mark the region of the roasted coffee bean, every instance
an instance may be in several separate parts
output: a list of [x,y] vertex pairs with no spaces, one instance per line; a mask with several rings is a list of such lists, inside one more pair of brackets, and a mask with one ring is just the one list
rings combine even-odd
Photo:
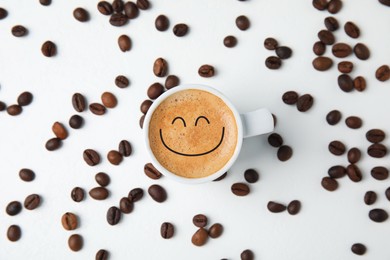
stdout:
[[339,24],[336,18],[332,17],[326,17],[324,20],[325,27],[330,31],[335,31],[339,28]]
[[390,78],[390,67],[387,65],[381,65],[376,71],[375,76],[378,80],[383,82],[389,80]]
[[194,216],[192,220],[194,225],[197,227],[206,227],[208,223],[208,218],[203,214],[198,214]]
[[109,258],[109,253],[108,251],[104,249],[101,249],[96,253],[95,260],[108,260]]
[[164,89],[163,85],[157,82],[156,82],[149,86],[149,87],[147,91],[147,94],[150,99],[157,99],[164,91]]
[[146,164],[145,164],[144,168],[144,172],[149,178],[154,179],[158,179],[162,177],[162,174],[151,164],[153,163],[148,163]]
[[298,214],[301,208],[301,202],[298,200],[294,200],[290,202],[287,207],[287,210],[290,215],[294,215]]
[[13,36],[18,37],[22,37],[28,34],[28,29],[21,25],[17,25],[13,27],[12,26],[11,32]]
[[268,136],[268,143],[272,146],[277,148],[283,145],[283,139],[280,135],[276,133],[273,133]]
[[26,197],[24,203],[24,207],[29,210],[33,210],[40,206],[40,202],[41,204],[41,199],[39,195],[35,194],[31,194]]
[[333,62],[331,58],[320,56],[322,57],[318,57],[313,60],[312,64],[315,69],[319,71],[325,71],[331,68],[333,64]]
[[137,17],[138,17],[139,13],[139,9],[135,3],[130,1],[129,1],[125,3],[124,7],[124,11],[126,15],[129,19],[133,19]]
[[250,26],[250,22],[248,18],[244,15],[242,15],[237,17],[235,22],[237,27],[241,30],[243,31],[247,30]]
[[167,75],[168,69],[168,64],[166,60],[160,57],[156,59],[153,66],[153,70],[154,74],[158,77],[165,77]]
[[85,22],[89,20],[89,15],[88,11],[83,8],[79,7],[80,8],[76,8],[73,12],[73,15],[75,19],[81,22]]
[[231,187],[231,189],[232,193],[238,196],[245,196],[249,194],[250,193],[250,189],[248,185],[244,183],[234,183]]
[[163,239],[169,239],[173,237],[174,233],[174,227],[171,223],[167,222],[163,222],[160,229],[160,233]]
[[342,116],[340,111],[338,110],[333,110],[329,112],[326,116],[326,120],[329,125],[335,125],[340,121]]
[[202,246],[207,243],[208,237],[208,232],[203,228],[199,228],[193,235],[191,241],[195,246]]
[[72,104],[74,109],[78,112],[83,112],[85,110],[86,106],[86,102],[85,98],[82,94],[78,93],[74,93],[72,97]]
[[101,96],[101,100],[103,104],[106,108],[112,108],[116,107],[118,102],[116,96],[110,92],[104,92]]
[[253,169],[247,169],[244,173],[244,177],[247,182],[250,183],[256,183],[258,180],[259,179],[259,175],[257,171]]
[[282,63],[281,59],[279,57],[273,56],[269,56],[265,61],[265,63],[266,67],[273,70],[278,69],[281,67]]
[[358,38],[360,35],[360,30],[353,22],[349,21],[345,23],[344,28],[345,33],[352,38]]
[[290,58],[292,54],[292,50],[288,47],[284,46],[279,46],[281,47],[276,47],[276,53],[278,57],[282,59],[286,59]]
[[370,52],[367,46],[362,43],[357,43],[354,47],[353,49],[354,53],[358,59],[365,60],[367,60],[370,56]]
[[208,235],[212,238],[217,238],[221,236],[223,231],[223,227],[220,223],[216,223],[214,224],[210,227],[208,231]]
[[366,251],[366,246],[360,243],[356,243],[351,246],[351,250],[354,254],[359,255],[364,255]]
[[353,69],[353,63],[348,61],[343,61],[339,63],[338,64],[338,70],[342,73],[350,73]]
[[298,98],[297,103],[296,103],[298,111],[303,112],[305,112],[309,110],[312,106],[314,102],[314,98],[309,94],[304,94]]
[[379,180],[386,180],[388,178],[389,174],[389,173],[388,169],[382,166],[378,166],[371,169],[371,175],[374,179]]
[[388,218],[388,214],[385,210],[377,208],[378,209],[374,209],[370,210],[369,214],[369,218],[373,221],[378,223],[386,221]]
[[48,151],[53,151],[59,149],[62,145],[62,140],[56,137],[50,139],[46,142],[45,147]]
[[122,162],[123,158],[123,155],[117,151],[116,150],[112,150],[108,152],[107,157],[108,161],[112,164],[114,165],[118,165]]
[[143,128],[144,118],[145,120],[145,115],[142,115],[139,120],[139,125],[141,129]]
[[297,103],[298,99],[299,96],[297,92],[293,91],[288,91],[286,92],[282,95],[282,99],[285,104],[292,105]]
[[279,213],[285,211],[287,207],[284,205],[283,204],[272,201],[269,201],[267,205],[268,210],[273,213]]
[[358,91],[360,91],[360,92],[365,90],[366,88],[366,81],[364,77],[360,76],[356,77],[353,81],[354,88]]
[[321,183],[322,187],[327,190],[329,191],[333,191],[337,189],[338,187],[338,183],[335,179],[328,177],[323,177]]
[[390,7],[390,0],[379,0],[380,3],[386,6]]
[[120,200],[119,207],[122,213],[127,214],[131,213],[134,207],[133,201],[132,203],[128,198],[129,197],[124,197]]
[[354,147],[350,149],[347,154],[348,161],[352,164],[356,163],[360,160],[361,156],[361,152],[358,148]]
[[73,213],[69,212],[67,212],[62,216],[61,220],[62,226],[63,226],[65,230],[75,230],[78,226],[78,220],[77,216]]
[[328,4],[327,9],[329,13],[334,14],[338,13],[342,7],[342,1],[340,0],[331,0]]
[[165,81],[165,86],[167,90],[168,88],[168,90],[179,85],[180,81],[178,77],[175,75],[171,75],[167,76],[167,77]]
[[110,24],[114,26],[119,27],[126,25],[128,21],[128,17],[124,14],[120,13],[115,13],[113,14],[112,14],[109,20]]
[[81,128],[84,122],[84,120],[81,116],[77,115],[72,115],[69,120],[69,124],[71,128],[76,129],[77,129]]
[[115,79],[115,85],[120,88],[125,88],[129,86],[129,80],[126,76],[122,75],[118,75]]
[[45,41],[47,42],[44,42],[41,48],[41,51],[44,56],[49,57],[55,56],[57,52],[55,43],[54,43],[50,41]]
[[390,201],[390,187],[386,189],[385,194],[386,198]]
[[32,100],[33,100],[33,96],[32,93],[26,91],[22,93],[18,96],[17,101],[18,105],[22,106],[26,106],[30,104],[31,104]]
[[366,132],[366,138],[369,142],[373,143],[377,143],[382,142],[385,138],[385,134],[383,130],[377,129],[372,129]]
[[312,3],[313,6],[317,9],[321,11],[327,9],[328,4],[328,0],[313,0]]
[[100,13],[104,15],[111,15],[113,13],[113,9],[111,4],[109,2],[105,1],[101,1],[97,4],[97,8]]
[[109,195],[109,193],[107,189],[103,187],[94,187],[96,188],[92,188],[89,192],[89,194],[93,199],[98,200],[105,200]]
[[264,47],[269,50],[274,50],[278,47],[278,43],[277,40],[271,37],[269,37],[264,40]]
[[148,192],[149,194],[152,198],[154,200],[157,202],[161,203],[165,201],[167,198],[167,194],[165,190],[162,186],[155,184],[153,185],[152,185],[148,188]]
[[237,38],[235,36],[229,35],[230,36],[226,36],[223,41],[224,46],[230,48],[235,47],[237,43]]
[[144,193],[143,189],[139,188],[135,188],[133,189],[129,192],[128,197],[131,202],[136,202],[140,200],[141,200],[144,194]]
[[6,207],[6,213],[11,216],[14,216],[20,213],[22,209],[22,206],[20,202],[18,201],[13,201],[9,203]]
[[346,118],[345,122],[348,127],[353,129],[357,129],[361,127],[362,126],[362,122],[361,118],[360,118],[356,116],[350,116]]
[[0,7],[0,20],[1,20],[7,17],[8,13],[6,9]]
[[364,196],[364,201],[366,205],[371,205],[375,203],[377,199],[377,194],[373,191],[367,191]]
[[315,55],[320,56],[324,54],[326,50],[326,45],[320,41],[316,41],[318,42],[315,42],[313,46],[313,50],[314,54],[317,54]]
[[118,45],[119,47],[122,52],[126,52],[130,50],[131,48],[131,41],[129,37],[130,36],[125,35],[121,35],[120,37],[119,35],[118,41]]
[[170,23],[168,17],[164,15],[159,15],[155,20],[155,28],[159,31],[166,31],[169,27]]
[[241,260],[254,260],[254,253],[249,249],[244,250],[243,252],[241,252],[240,256]]
[[147,0],[137,0],[136,5],[137,3],[138,8],[142,10],[146,10],[149,9],[150,5],[149,1]]
[[79,187],[76,187],[72,189],[71,193],[71,197],[73,201],[78,202],[82,202],[80,201],[84,200],[85,194],[84,189],[83,189]]
[[340,165],[336,165],[331,167],[328,169],[328,175],[332,178],[341,178],[345,176],[346,174],[346,168]]
[[318,32],[318,37],[321,42],[322,42],[326,45],[331,45],[335,43],[335,38],[332,32],[328,30],[320,30],[322,31]]
[[212,181],[215,182],[220,181],[224,179],[227,175],[227,172],[224,173],[216,179]]
[[85,149],[83,153],[83,158],[86,163],[90,166],[94,166],[100,163],[100,156],[95,150],[91,149]]
[[123,0],[114,0],[112,4],[112,7],[114,12],[119,13],[123,12],[124,8],[124,4]]
[[19,171],[19,176],[21,180],[28,182],[33,181],[35,178],[35,173],[30,169],[24,168]]
[[99,103],[91,103],[89,106],[90,111],[94,114],[97,115],[104,115],[106,112],[106,107]]
[[0,111],[4,111],[6,108],[7,107],[5,103],[1,101],[0,102]]
[[348,44],[344,43],[337,43],[332,46],[332,52],[335,57],[342,58],[349,56],[352,52],[352,49]]
[[40,4],[44,6],[47,6],[51,4],[51,0],[39,0]]
[[348,177],[354,182],[360,182],[362,179],[362,174],[360,170],[357,165],[353,164],[349,164],[346,169]]
[[21,228],[17,225],[12,225],[8,227],[7,232],[7,237],[10,241],[14,242],[19,240],[21,237]]
[[283,145],[279,147],[277,152],[277,156],[279,160],[284,162],[285,161],[289,160],[292,157],[293,151],[291,147],[287,145]]
[[118,149],[119,153],[123,156],[126,157],[130,156],[132,152],[132,148],[130,143],[126,140],[121,140],[123,141],[120,141]]
[[199,76],[207,78],[212,77],[215,75],[215,70],[213,66],[211,65],[206,64],[199,67],[198,72]]
[[111,225],[115,225],[119,223],[121,218],[121,212],[119,208],[114,206],[113,206],[109,208],[106,215],[107,222]]
[[12,116],[16,116],[22,113],[22,109],[23,110],[21,106],[16,104],[12,105],[11,105],[6,108],[8,109],[6,109],[8,114]]
[[83,245],[83,239],[81,235],[77,234],[72,234],[68,239],[68,245],[71,250],[76,252],[82,249]]
[[188,25],[187,25],[183,23],[178,23],[180,24],[176,24],[173,28],[173,31],[174,35],[178,37],[182,37],[186,35],[187,34],[189,29]]
[[96,182],[101,186],[104,187],[108,186],[110,182],[110,179],[109,175],[103,172],[100,172],[96,174],[95,177]]
[[347,74],[340,74],[338,78],[338,84],[341,90],[345,92],[349,92],[353,90],[354,88],[354,86],[352,78]]
[[52,126],[52,130],[56,137],[62,140],[66,139],[68,137],[68,133],[64,125],[63,124],[59,122],[55,122]]

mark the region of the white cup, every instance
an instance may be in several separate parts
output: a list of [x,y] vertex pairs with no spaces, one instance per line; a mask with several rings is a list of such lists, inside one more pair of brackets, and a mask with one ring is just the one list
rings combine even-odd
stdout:
[[[151,158],[152,163],[156,169],[160,171],[162,174],[175,180],[184,183],[195,184],[209,182],[215,180],[227,171],[233,164],[236,160],[241,150],[243,139],[249,137],[268,133],[274,130],[274,121],[272,115],[268,109],[262,108],[249,112],[240,114],[231,102],[221,93],[212,87],[195,84],[184,84],[186,85],[181,85],[167,91],[155,100],[149,109],[145,117],[143,125],[144,136],[147,150]],[[217,171],[208,176],[199,178],[188,178],[177,175],[164,168],[156,158],[150,147],[149,136],[149,126],[151,118],[155,110],[166,98],[175,93],[190,89],[202,90],[210,93],[220,98],[230,109],[233,113],[236,122],[237,130],[237,143],[233,154],[224,166]]]

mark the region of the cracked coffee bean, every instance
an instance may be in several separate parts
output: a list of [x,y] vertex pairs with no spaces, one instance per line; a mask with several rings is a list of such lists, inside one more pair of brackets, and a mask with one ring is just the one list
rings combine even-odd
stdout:
[[41,48],[41,51],[44,56],[49,57],[55,56],[57,52],[56,44],[50,41],[45,41],[47,42],[44,42]]
[[94,166],[100,163],[100,156],[95,150],[91,149],[85,149],[83,153],[83,158],[86,163],[90,166]]
[[74,93],[72,97],[72,104],[74,109],[78,112],[83,112],[86,108],[86,101],[84,96],[83,95],[79,93]]
[[109,208],[107,212],[106,217],[107,222],[111,225],[115,225],[119,223],[121,219],[121,213],[120,209],[114,206],[113,206]]
[[171,223],[167,222],[163,222],[160,229],[160,233],[163,239],[169,239],[173,237],[174,233],[174,227]]
[[77,216],[73,213],[69,212],[67,212],[62,216],[61,220],[62,226],[63,226],[65,230],[75,230],[78,226],[78,220]]
[[162,177],[162,174],[154,167],[152,163],[146,163],[144,167],[144,173],[150,178],[156,180]]

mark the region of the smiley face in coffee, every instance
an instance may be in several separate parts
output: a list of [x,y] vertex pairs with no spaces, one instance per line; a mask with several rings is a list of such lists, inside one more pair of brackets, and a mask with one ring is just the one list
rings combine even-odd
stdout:
[[159,104],[152,114],[149,126],[149,139],[150,147],[155,157],[164,168],[177,175],[188,178],[199,178],[208,176],[220,170],[229,160],[233,156],[237,143],[237,129],[236,120],[233,113],[223,100],[211,93],[206,91],[195,89],[188,89],[174,93],[169,96]]

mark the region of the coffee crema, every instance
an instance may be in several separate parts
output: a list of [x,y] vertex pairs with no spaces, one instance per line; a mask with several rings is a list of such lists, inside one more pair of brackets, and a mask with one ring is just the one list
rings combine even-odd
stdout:
[[238,131],[234,114],[221,98],[209,92],[196,89],[186,89],[175,93],[169,96],[159,104],[152,114],[149,126],[149,145],[158,162],[165,168],[176,175],[188,178],[202,178],[213,174],[225,166],[233,155],[237,144]]

